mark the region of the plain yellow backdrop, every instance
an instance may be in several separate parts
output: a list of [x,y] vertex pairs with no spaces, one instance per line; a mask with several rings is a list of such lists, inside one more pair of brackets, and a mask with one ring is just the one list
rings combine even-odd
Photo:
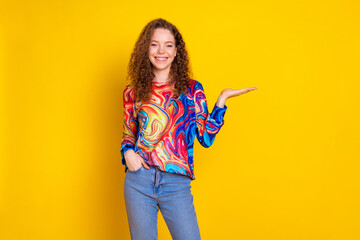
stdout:
[[[287,240],[345,240],[360,239],[360,153],[359,100],[360,28],[360,3],[354,0],[318,1],[311,0],[233,1],[81,1],[77,0],[57,1],[17,1],[5,0],[0,3],[0,76],[1,80],[0,155],[0,239],[7,240],[58,240],[100,240],[130,239],[123,196],[124,168],[121,164],[120,151],[123,119],[122,96],[129,57],[139,33],[149,21],[161,17],[176,25],[184,37],[195,79],[203,83],[210,110],[224,87],[243,88],[257,86],[257,90],[227,101],[228,108],[223,126],[211,147],[206,150],[196,141],[194,157],[196,179],[191,183],[202,239]],[[159,240],[172,239],[159,211]]]

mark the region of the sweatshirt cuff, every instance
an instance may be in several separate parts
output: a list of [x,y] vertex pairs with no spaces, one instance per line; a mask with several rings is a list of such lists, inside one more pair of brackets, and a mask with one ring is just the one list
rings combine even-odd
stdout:
[[223,108],[220,107],[215,104],[213,109],[210,115],[210,119],[211,118],[216,121],[215,122],[221,126],[223,125],[224,121],[224,116],[227,109],[227,107],[225,104]]
[[122,165],[125,165],[126,167],[126,163],[124,155],[127,150],[134,149],[134,146],[132,144],[126,143],[128,144],[124,144],[121,148],[121,152],[120,150],[122,159]]

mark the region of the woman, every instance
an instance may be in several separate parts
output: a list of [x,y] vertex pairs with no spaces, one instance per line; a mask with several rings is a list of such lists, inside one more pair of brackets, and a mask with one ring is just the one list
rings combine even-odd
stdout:
[[201,83],[190,78],[190,73],[188,56],[182,36],[175,26],[163,19],[159,18],[148,23],[141,32],[130,59],[128,76],[132,83],[127,85],[123,93],[124,109],[124,121],[123,136],[121,148],[122,162],[125,167],[126,175],[124,185],[124,194],[131,238],[136,240],[145,239],[157,239],[157,214],[160,209],[173,239],[187,240],[200,239],[200,234],[190,186],[191,181],[195,179],[193,160],[193,147],[195,136],[204,147],[210,147],[224,122],[223,118],[227,108],[225,101],[229,98],[248,92],[257,88],[250,88],[234,90],[227,88],[222,91],[211,113],[208,112],[206,97]]

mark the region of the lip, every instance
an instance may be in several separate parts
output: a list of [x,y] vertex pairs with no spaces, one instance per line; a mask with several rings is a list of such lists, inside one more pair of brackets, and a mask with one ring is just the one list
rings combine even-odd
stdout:
[[[155,57],[157,56],[154,57],[156,61],[160,62],[164,62],[168,60],[168,57]],[[157,58],[166,58],[164,60],[160,60]]]

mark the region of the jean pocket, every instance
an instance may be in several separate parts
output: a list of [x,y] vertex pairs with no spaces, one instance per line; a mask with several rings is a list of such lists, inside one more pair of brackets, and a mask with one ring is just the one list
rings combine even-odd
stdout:
[[136,173],[140,171],[143,167],[143,165],[141,165],[140,168],[137,169],[133,171],[128,168],[127,171],[132,173]]

